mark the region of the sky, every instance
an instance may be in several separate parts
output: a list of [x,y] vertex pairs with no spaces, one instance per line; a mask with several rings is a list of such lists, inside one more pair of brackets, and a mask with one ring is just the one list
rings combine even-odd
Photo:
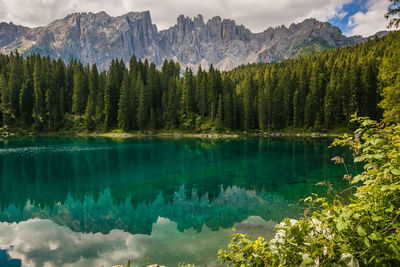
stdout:
[[259,32],[268,28],[300,22],[307,18],[315,18],[321,21],[328,21],[342,30],[346,36],[355,35],[369,36],[381,30],[386,30],[387,20],[383,17],[390,3],[386,0],[0,0],[0,21],[12,22],[16,24],[33,27],[46,25],[56,19],[60,19],[73,12],[95,12],[104,11],[113,16],[117,16],[133,11],[141,11],[150,10],[152,20],[159,30],[168,28],[176,23],[177,17],[181,14],[191,17],[202,14],[205,20],[217,15],[225,18],[234,19],[238,24],[242,24],[254,32]]

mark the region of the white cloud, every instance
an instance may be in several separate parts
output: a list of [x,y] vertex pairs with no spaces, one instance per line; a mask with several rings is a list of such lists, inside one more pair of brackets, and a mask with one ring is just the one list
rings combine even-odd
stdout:
[[[141,264],[148,255],[152,263],[164,264],[171,267],[176,263],[170,261],[179,259],[183,262],[205,262],[209,265],[218,266],[216,251],[230,242],[231,229],[222,229],[215,232],[204,226],[200,233],[192,229],[179,232],[177,228],[177,224],[167,219],[160,217],[154,225],[151,235],[135,234],[135,235],[119,230],[113,230],[109,234],[93,233],[83,233],[75,232],[64,226],[60,226],[49,220],[33,219],[18,223],[8,223],[0,222],[0,249],[8,249],[12,244],[13,248],[8,250],[8,254],[14,259],[22,259],[22,266],[110,266],[126,263],[127,259],[133,260],[135,264]],[[252,216],[242,222],[233,225],[238,231],[249,233],[253,239],[261,232],[268,238],[272,238],[275,222],[265,220],[256,216]]]
[[5,18],[8,12],[7,7],[3,1],[4,0],[0,0],[0,18]]
[[377,0],[370,0],[366,3],[367,11],[365,12],[359,12],[350,17],[348,26],[351,28],[349,35],[356,35],[369,36],[374,34],[377,32],[385,29],[388,22],[384,17],[384,15],[387,11],[389,5],[389,1]]
[[85,1],[75,0],[1,0],[8,10],[6,14],[0,14],[0,20],[12,21],[15,23],[30,26],[40,26],[45,25],[56,19],[59,19],[72,12],[85,12],[89,11],[94,12],[105,11],[111,15],[120,15],[132,11],[137,11],[150,10],[152,15],[153,22],[157,25],[159,29],[165,29],[175,24],[178,15],[183,14],[192,17],[198,14],[202,14],[205,19],[218,15],[224,18],[229,18],[234,19],[239,23],[244,25],[254,31],[260,31],[265,29],[270,26],[275,26],[284,24],[288,25],[293,22],[299,22],[307,18],[313,17],[323,21],[341,14],[343,5],[353,0],[282,0],[278,1],[274,0],[250,0],[246,1],[240,0],[165,0],[161,1],[157,0],[89,0]]

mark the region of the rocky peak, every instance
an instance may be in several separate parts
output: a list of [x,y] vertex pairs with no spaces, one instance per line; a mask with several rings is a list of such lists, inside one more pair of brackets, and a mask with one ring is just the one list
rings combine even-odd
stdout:
[[[1,47],[7,46],[15,40],[15,39],[19,38],[25,34],[29,29],[29,28],[18,25],[16,25],[12,22],[8,23],[4,22],[0,22],[0,53],[1,51]],[[12,50],[8,51],[9,52]]]
[[193,21],[194,27],[198,27],[202,28],[206,25],[204,23],[203,16],[199,14],[196,17],[195,16]]
[[[104,12],[94,13],[73,13],[44,27],[30,28],[15,25],[11,23],[0,23],[0,52],[5,53],[18,49],[25,54],[37,53],[63,59],[67,61],[72,57],[80,60],[84,63],[91,64],[96,63],[100,69],[106,69],[113,58],[121,58],[126,62],[134,53],[138,59],[146,58],[160,66],[165,59],[173,59],[179,62],[184,69],[187,65],[195,70],[201,65],[204,69],[212,64],[222,70],[228,70],[242,64],[258,62],[270,62],[285,59],[293,55],[301,48],[316,40],[321,44],[328,44],[325,48],[348,45],[360,42],[366,39],[358,36],[354,37],[343,36],[341,30],[326,22],[320,22],[314,19],[307,19],[300,23],[290,25],[288,29],[283,25],[275,28],[271,28],[259,33],[253,33],[243,25],[237,25],[235,21],[230,19],[223,19],[219,16],[213,17],[205,23],[201,14],[191,18],[181,15],[177,19],[177,23],[168,29],[160,31],[153,25],[149,11],[139,12],[130,12],[121,16],[113,17]],[[386,33],[380,33],[376,36],[381,36]]]
[[187,33],[191,31],[192,31],[193,25],[194,24],[192,20],[190,18],[183,15],[180,15],[177,19],[177,23],[176,25],[178,29],[178,31],[183,33]]

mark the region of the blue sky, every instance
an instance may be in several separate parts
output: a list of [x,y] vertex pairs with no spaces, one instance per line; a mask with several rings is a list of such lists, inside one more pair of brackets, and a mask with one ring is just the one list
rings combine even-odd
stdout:
[[385,29],[387,24],[384,15],[389,5],[389,0],[245,0],[125,0],[0,0],[0,21],[13,22],[17,24],[33,27],[46,25],[54,20],[62,18],[73,12],[95,12],[104,11],[113,16],[121,15],[131,11],[140,11],[149,10],[154,24],[160,29],[165,29],[175,24],[178,16],[182,14],[191,17],[202,14],[205,20],[215,16],[220,16],[224,18],[234,19],[238,24],[242,24],[254,32],[260,32],[269,27],[284,25],[288,26],[292,23],[297,23],[309,18],[315,18],[321,21],[328,21],[341,28],[345,35],[359,35],[368,36]]
[[348,4],[344,4],[342,10],[343,13],[336,16],[327,20],[330,22],[334,25],[339,27],[344,33],[346,33],[350,32],[352,27],[349,26],[349,18],[350,18],[354,15],[359,12],[365,13],[369,9],[366,7],[367,1],[368,0],[354,0],[354,1]]
[[[373,6],[377,1],[359,0],[353,0],[352,2],[343,5],[341,11],[337,15],[327,20],[332,23],[332,24],[339,27],[345,34],[350,35],[352,34],[354,29],[357,25],[352,22],[356,14],[362,15],[363,14],[367,14],[368,12]],[[371,20],[371,25],[373,24],[374,20]],[[384,3],[384,0],[380,0]],[[380,21],[384,21],[382,18]],[[385,13],[382,13],[382,17],[383,15]],[[353,32],[356,34],[358,32]],[[385,10],[380,9],[383,11]],[[381,29],[384,30],[386,29]]]

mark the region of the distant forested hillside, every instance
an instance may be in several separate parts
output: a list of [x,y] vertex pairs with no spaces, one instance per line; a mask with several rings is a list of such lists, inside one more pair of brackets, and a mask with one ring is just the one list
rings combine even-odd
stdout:
[[386,106],[385,117],[389,120],[397,115],[400,58],[400,32],[393,32],[382,38],[378,38],[350,47],[333,49],[325,52],[276,63],[245,65],[228,72],[221,72],[211,67],[208,72],[199,69],[196,75],[188,68],[184,74],[179,73],[180,65],[171,61],[165,61],[160,71],[146,60],[142,62],[133,56],[128,64],[120,60],[114,60],[107,72],[98,72],[96,65],[86,66],[74,60],[67,63],[36,54],[23,58],[20,54],[0,55],[1,124],[3,128],[42,131],[70,130],[79,131],[107,131],[120,128],[126,131],[172,129],[191,131],[230,130],[277,130],[287,128],[301,128],[305,130],[327,130],[337,127],[350,127],[349,121],[353,113],[379,120],[383,116],[380,106]]

